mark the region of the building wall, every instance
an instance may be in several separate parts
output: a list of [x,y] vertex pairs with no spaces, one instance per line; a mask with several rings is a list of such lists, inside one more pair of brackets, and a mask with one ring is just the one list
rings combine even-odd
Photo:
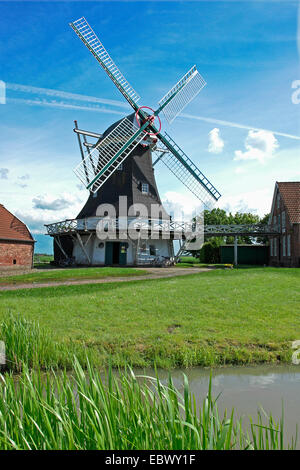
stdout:
[[285,207],[279,192],[278,192],[275,200],[275,204],[271,223],[274,227],[278,226],[281,233],[280,236],[274,237],[270,237],[270,266],[296,267],[300,267],[300,224],[291,224],[289,218],[288,213]]
[[22,266],[31,268],[33,263],[33,243],[29,243],[6,241],[0,241],[0,266],[11,267],[17,267]]
[[[105,261],[106,241],[98,239],[97,236],[93,234],[88,240],[88,235],[83,235],[81,236],[83,243],[89,240],[85,246],[85,250],[91,260],[91,265],[104,265]],[[140,240],[140,247],[145,243],[145,252],[149,256],[150,245],[154,247],[156,252],[156,256],[161,256],[170,257],[173,255],[170,247],[170,240],[164,240],[160,239],[156,240],[148,240]],[[78,240],[74,240],[73,255],[78,265],[85,265],[89,264],[86,256],[82,249]],[[135,264],[135,251],[136,249],[133,243],[130,239],[116,239],[117,242],[123,242],[128,244],[127,253],[127,265],[131,265]]]

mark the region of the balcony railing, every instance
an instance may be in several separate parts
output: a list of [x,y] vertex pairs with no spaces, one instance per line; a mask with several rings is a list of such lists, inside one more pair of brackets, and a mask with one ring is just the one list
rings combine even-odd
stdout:
[[273,226],[257,224],[229,225],[202,225],[191,222],[167,220],[134,218],[135,217],[107,219],[106,217],[90,217],[82,219],[70,219],[50,224],[46,224],[47,234],[52,236],[70,233],[78,231],[85,232],[96,231],[97,229],[119,231],[124,230],[129,231],[149,231],[162,233],[167,232],[171,232],[177,239],[176,234],[179,236],[183,234],[193,233],[195,232],[210,236],[253,236],[251,237],[279,235],[280,232],[277,226]]

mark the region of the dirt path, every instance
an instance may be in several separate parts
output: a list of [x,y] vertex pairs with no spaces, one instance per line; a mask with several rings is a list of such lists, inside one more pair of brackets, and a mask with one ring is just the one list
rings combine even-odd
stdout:
[[[0,286],[0,291],[16,290],[21,289],[43,288],[47,287],[66,286],[74,285],[95,284],[118,282],[126,282],[148,280],[153,279],[168,278],[210,271],[213,268],[147,268],[148,274],[142,276],[120,277],[109,277],[98,279],[84,279],[60,281],[40,283],[36,282],[2,286]],[[141,268],[135,268],[138,269],[145,270]]]

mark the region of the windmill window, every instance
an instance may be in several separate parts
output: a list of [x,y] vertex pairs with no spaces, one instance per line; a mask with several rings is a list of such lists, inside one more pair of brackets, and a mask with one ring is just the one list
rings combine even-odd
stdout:
[[143,194],[148,194],[149,192],[149,187],[148,183],[142,183],[141,189]]
[[123,169],[123,163],[120,163],[118,167],[117,168],[118,171],[122,171]]
[[16,262],[16,259],[13,259],[13,263],[15,266]]
[[146,252],[147,248],[146,243],[142,243],[140,249],[141,252]]
[[155,245],[149,245],[150,253],[151,256],[155,256],[156,254],[156,250]]

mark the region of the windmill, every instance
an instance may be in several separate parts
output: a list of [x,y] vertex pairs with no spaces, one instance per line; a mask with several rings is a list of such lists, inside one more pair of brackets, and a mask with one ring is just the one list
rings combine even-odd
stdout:
[[[151,263],[158,253],[165,258],[174,256],[172,239],[176,238],[174,222],[170,230],[170,217],[161,205],[153,170],[158,162],[162,162],[208,209],[221,197],[217,190],[167,132],[161,132],[161,122],[159,114],[162,112],[168,122],[172,123],[189,102],[193,100],[206,84],[194,65],[160,101],[157,110],[138,104],[140,97],[124,77],[85,18],[83,17],[69,24],[92,54],[133,109],[133,113],[110,126],[103,134],[80,130],[75,120],[75,130],[77,134],[81,155],[81,162],[75,167],[74,172],[90,193],[88,200],[76,219],[46,226],[48,233],[53,236],[56,243],[55,252],[57,258],[74,256],[79,264],[144,264]],[[95,234],[97,218],[105,216],[96,212],[99,205],[112,204],[116,210],[111,222],[118,230],[118,222],[121,216],[118,204],[120,197],[126,196],[130,205],[142,204],[150,211],[150,205],[157,204],[162,208],[157,220],[149,215],[136,240],[124,241],[121,236],[115,241],[99,242]],[[157,221],[158,239],[149,239],[149,224],[153,227]],[[167,222],[167,229],[172,236],[164,240],[164,222]],[[87,137],[97,140],[93,143],[88,142]],[[136,221],[137,213],[130,215]],[[179,238],[187,238],[181,234]]]

